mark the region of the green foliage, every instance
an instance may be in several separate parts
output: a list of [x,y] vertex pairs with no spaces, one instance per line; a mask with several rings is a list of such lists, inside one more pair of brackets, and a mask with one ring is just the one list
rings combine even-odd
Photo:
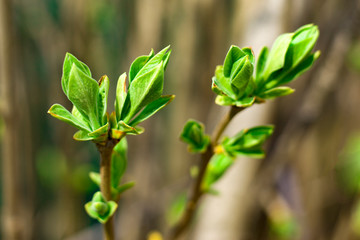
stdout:
[[185,210],[187,199],[187,197],[185,193],[183,193],[181,194],[175,198],[167,212],[166,217],[166,219],[169,225],[173,225],[178,222],[180,218]]
[[194,120],[188,120],[188,122],[186,123],[180,136],[181,140],[188,144],[188,150],[193,153],[201,153],[205,152],[207,148],[210,143],[210,137],[204,133],[204,125],[201,123]]
[[234,158],[240,155],[244,155],[250,157],[258,158],[262,158],[266,155],[262,149],[262,146],[266,139],[270,137],[273,132],[273,126],[260,126],[241,131],[233,137],[230,138],[225,136],[221,143],[221,146],[225,154],[232,158]]
[[59,185],[65,178],[67,171],[66,158],[62,152],[55,148],[48,147],[44,147],[37,153],[35,165],[36,171],[37,174],[41,183],[50,188],[55,188],[59,187]]
[[345,190],[353,194],[360,192],[360,134],[356,134],[358,135],[353,136],[348,140],[342,153],[340,157],[341,161],[340,160],[336,167],[338,180]]
[[211,159],[207,167],[206,171],[205,176],[202,183],[202,190],[206,192],[215,193],[217,192],[212,189],[212,185],[220,179],[225,173],[233,163],[236,157],[240,155],[257,158],[263,158],[265,154],[262,148],[262,146],[266,140],[273,132],[273,126],[260,126],[241,131],[233,137],[224,137],[220,145],[216,147],[215,152],[216,153]]
[[215,154],[211,159],[207,167],[206,172],[204,178],[202,182],[202,191],[210,193],[214,193],[217,194],[217,193],[213,188],[212,190],[212,185],[219,180],[233,163],[234,159],[230,157],[225,154],[219,153],[221,154]]
[[115,113],[107,115],[107,104],[109,88],[109,80],[107,76],[102,76],[98,83],[92,78],[90,70],[85,64],[69,53],[66,54],[63,67],[63,73],[61,81],[64,93],[73,104],[73,108],[71,113],[61,105],[55,103],[48,111],[52,116],[77,128],[79,131],[74,134],[74,139],[80,141],[86,141],[91,140],[95,142],[104,142],[109,136],[114,139],[121,139],[124,135],[129,134],[139,135],[145,130],[137,125],[151,116],[164,107],[174,99],[174,95],[168,95],[162,96],[164,80],[164,74],[170,55],[169,47],[167,47],[155,55],[153,51],[147,56],[138,57],[132,64],[130,68],[130,77],[128,87],[126,81],[126,72],[119,77],[116,90]]
[[231,46],[225,58],[224,64],[216,68],[212,83],[212,90],[218,95],[215,101],[217,105],[227,106],[248,107],[257,102],[262,102],[266,99],[270,99],[291,94],[294,90],[288,87],[280,86],[295,79],[311,67],[313,63],[319,56],[320,52],[311,53],[319,35],[318,27],[312,24],[308,24],[300,28],[293,33],[288,33],[280,35],[275,41],[271,49],[264,47],[261,51],[256,65],[255,76],[253,74],[255,62],[253,51],[249,48],[245,48],[241,49],[236,46]]
[[101,192],[96,192],[93,196],[92,201],[89,202],[85,204],[85,209],[89,216],[93,218],[98,220],[102,224],[106,223],[109,218],[114,214],[117,208],[117,204],[113,201],[106,201],[104,197],[102,196]]
[[[280,35],[275,41],[270,51],[265,47],[260,54],[259,60],[258,62],[255,80],[256,86],[254,94],[260,98],[268,99],[265,92],[289,82],[293,80],[311,67],[313,63],[319,56],[320,52],[311,53],[318,38],[319,34],[318,27],[312,24],[308,24],[300,28],[293,33],[288,33]],[[279,96],[288,95],[283,92],[279,92]],[[274,96],[270,96],[272,99]]]

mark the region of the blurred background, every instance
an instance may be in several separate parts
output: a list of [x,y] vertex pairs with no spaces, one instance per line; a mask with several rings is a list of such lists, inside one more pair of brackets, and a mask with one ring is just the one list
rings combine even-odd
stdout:
[[303,24],[316,23],[320,30],[320,37],[315,48],[323,53],[312,69],[292,84],[297,91],[289,96],[252,107],[234,119],[225,134],[233,135],[241,128],[264,124],[276,124],[275,134],[267,143],[267,157],[263,160],[240,158],[217,186],[220,196],[206,196],[190,231],[183,239],[202,240],[276,240],[280,239],[329,240],[360,239],[360,41],[360,2],[356,0],[182,0],[76,0],[0,0],[0,86],[1,200],[1,239],[68,240],[101,239],[101,226],[86,215],[83,206],[98,188],[89,180],[88,173],[99,168],[99,155],[91,142],[77,142],[72,139],[74,128],[49,116],[46,112],[53,103],[59,103],[70,109],[71,105],[61,90],[62,63],[66,52],[70,52],[88,65],[97,80],[106,73],[110,79],[110,111],[113,104],[117,78],[126,71],[137,56],[148,54],[153,47],[156,52],[169,44],[173,50],[165,77],[164,93],[177,95],[172,103],[142,125],[147,130],[142,135],[129,138],[129,162],[124,181],[135,180],[137,186],[122,196],[115,222],[118,239],[136,240],[145,238],[153,229],[164,233],[176,218],[182,199],[191,182],[189,169],[198,159],[186,151],[186,145],[179,141],[179,135],[185,122],[191,117],[206,123],[206,130],[209,134],[227,109],[214,104],[214,96],[210,86],[215,67],[221,64],[230,45],[252,46],[257,57],[262,46],[270,46],[280,33],[294,31]]

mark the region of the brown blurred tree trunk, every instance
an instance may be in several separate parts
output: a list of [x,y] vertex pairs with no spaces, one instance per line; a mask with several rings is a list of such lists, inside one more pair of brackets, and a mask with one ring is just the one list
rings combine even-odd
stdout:
[[17,110],[15,106],[16,100],[16,96],[14,76],[14,60],[13,62],[14,43],[12,15],[12,0],[2,0],[0,3],[0,34],[1,38],[0,49],[0,58],[1,102],[1,113],[4,120],[5,126],[3,138],[2,159],[2,181],[3,186],[2,193],[3,200],[2,213],[2,221],[3,239],[10,240],[15,240],[24,239],[24,227],[23,220],[21,216],[21,197],[19,193],[20,189],[18,183],[19,177],[18,166],[19,160],[17,152],[20,152],[18,135],[19,125]]

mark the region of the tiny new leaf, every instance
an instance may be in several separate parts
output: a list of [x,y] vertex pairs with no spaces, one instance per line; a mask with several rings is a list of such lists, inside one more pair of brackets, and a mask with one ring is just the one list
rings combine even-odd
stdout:
[[113,188],[117,188],[119,185],[121,178],[123,175],[126,169],[127,165],[127,142],[126,137],[123,137],[116,145],[113,150],[111,164],[111,184]]
[[229,167],[233,164],[234,160],[230,157],[224,154],[215,154],[210,160],[209,164],[208,164],[202,184],[202,191],[207,192],[212,192],[212,185],[220,179],[225,173]]
[[266,140],[268,138],[272,135],[274,126],[268,125],[270,126],[260,126],[241,131],[233,137],[230,138],[226,137],[222,140],[221,145],[227,155],[233,158],[239,155],[246,155],[246,156],[259,158],[264,157],[264,153],[262,149],[262,145]]
[[194,120],[188,120],[188,122],[186,123],[180,136],[181,140],[188,144],[188,150],[193,153],[200,153],[205,152],[207,148],[210,143],[210,137],[204,133],[204,125],[201,123]]
[[93,196],[92,201],[89,202],[85,204],[85,209],[89,216],[93,218],[98,220],[102,224],[106,223],[109,218],[114,214],[117,208],[117,204],[113,201],[106,201],[104,197],[102,196],[101,192],[96,192]]

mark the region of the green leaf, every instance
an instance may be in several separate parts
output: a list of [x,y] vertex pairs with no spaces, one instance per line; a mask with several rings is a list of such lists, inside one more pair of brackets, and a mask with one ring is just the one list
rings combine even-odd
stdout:
[[98,116],[100,124],[103,125],[107,123],[107,115],[106,117],[107,109],[107,104],[109,88],[109,79],[106,75],[100,78],[98,85],[99,84],[98,106]]
[[255,59],[253,50],[249,47],[244,47],[246,48],[242,48],[242,51],[248,56],[250,61],[252,64],[253,65],[255,65]]
[[201,152],[199,153],[205,152],[207,148],[210,143],[210,137],[204,133],[204,125],[201,123],[194,120],[188,120],[188,122],[186,123],[180,136],[181,140],[188,144],[188,148],[190,152],[196,153]]
[[99,173],[95,172],[90,172],[89,175],[90,178],[99,188],[101,183],[101,178]]
[[166,70],[169,60],[171,52],[172,52],[171,48],[167,53],[166,51],[164,58],[163,56],[164,64],[164,72]]
[[164,95],[166,96],[162,96],[158,99],[150,103],[131,121],[129,125],[134,126],[147,119],[171,102],[174,99],[175,95]]
[[113,188],[117,188],[120,182],[120,180],[124,173],[126,169],[127,165],[127,141],[125,137],[123,137],[116,145],[113,150],[112,154],[111,167],[111,184]]
[[129,72],[129,79],[130,83],[135,79],[137,74],[154,55],[154,51],[152,49],[148,56],[141,56],[135,59],[131,65]]
[[286,57],[285,68],[291,68],[297,66],[305,57],[309,55],[315,44],[319,36],[319,32],[318,27],[312,24],[308,24],[298,29],[294,34],[293,38],[286,54]]
[[266,91],[260,94],[259,95],[260,98],[267,99],[271,99],[282,96],[285,96],[293,93],[295,90],[289,87],[277,87]]
[[217,66],[215,72],[215,77],[213,77],[213,90],[216,94],[217,93],[220,91],[225,95],[233,99],[236,99],[237,94],[236,90],[237,91],[235,87],[233,87],[230,83],[230,79],[225,77],[223,73],[223,66]]
[[94,141],[95,140],[101,141],[104,140],[108,137],[109,123],[106,123],[105,125],[88,134],[90,137],[94,137]]
[[262,83],[262,77],[265,67],[269,53],[269,49],[265,46],[266,47],[263,47],[259,55],[259,56],[256,68],[256,76],[255,81],[257,85],[261,85]]
[[118,130],[121,132],[128,134],[138,135],[144,132],[144,129],[140,127],[132,127],[121,120],[120,122],[119,120],[118,126]]
[[89,131],[91,131],[90,123],[88,118],[87,117],[87,116],[82,115],[74,105],[71,112],[71,114],[85,126],[86,126]]
[[81,114],[88,117],[92,130],[98,129],[100,126],[97,115],[97,102],[99,91],[99,87],[97,82],[93,79],[80,70],[74,63],[71,69],[68,86],[68,96],[69,100],[73,103]]
[[135,186],[135,182],[129,182],[124,184],[123,184],[117,187],[116,189],[116,193],[117,195],[121,194],[126,191],[130,189]]
[[202,190],[206,192],[210,190],[213,184],[219,180],[225,173],[232,164],[233,164],[234,160],[230,157],[224,154],[215,154],[210,160],[209,164],[208,164],[202,184]]
[[239,107],[248,107],[254,104],[256,98],[254,97],[246,97],[239,100],[236,100],[235,103],[236,106]]
[[272,73],[284,67],[285,61],[285,56],[288,48],[291,42],[294,33],[287,33],[279,36],[275,41],[268,56],[264,70],[264,78],[267,79],[270,75]]
[[234,45],[232,45],[229,50],[225,58],[223,66],[224,76],[226,77],[230,77],[233,67],[234,63],[238,61],[238,60],[246,55],[240,48]]
[[235,101],[232,98],[225,96],[218,95],[215,100],[215,103],[222,106],[228,106],[235,105]]
[[92,201],[88,202],[89,203],[85,204],[85,209],[89,216],[98,220],[102,224],[106,223],[109,218],[114,214],[117,208],[117,204],[113,201],[106,201],[102,195],[101,192],[96,192],[93,197]]
[[123,73],[119,78],[117,84],[116,92],[115,107],[116,117],[117,121],[120,121],[121,119],[121,114],[123,109],[127,94],[126,83],[126,77],[127,77],[126,73]]
[[172,226],[178,222],[186,209],[187,197],[185,193],[181,193],[183,194],[178,195],[175,200],[173,200],[171,204],[169,209],[167,211],[166,215],[166,219],[169,225]]
[[253,158],[258,158],[260,159],[265,157],[265,151],[260,148],[253,148],[255,149],[249,148],[251,149],[241,149],[236,151],[237,154],[240,155],[241,155]]
[[125,117],[125,122],[128,122],[138,111],[151,102],[157,99],[161,96],[163,90],[164,74],[163,62],[162,62],[151,70],[137,78],[131,83],[128,94],[130,95],[130,109],[129,114]]
[[313,54],[310,55],[305,59],[297,66],[289,71],[279,71],[279,73],[271,80],[265,85],[265,89],[270,89],[287,83],[294,80],[311,67],[315,61],[320,55],[320,51],[318,51]]
[[97,137],[91,136],[89,136],[89,132],[84,131],[80,130],[78,131],[73,135],[73,139],[79,141],[86,141],[93,140]]
[[141,76],[146,74],[156,68],[161,64],[163,64],[163,67],[164,69],[168,61],[169,55],[170,54],[166,52],[169,50],[170,46],[168,46],[159,52],[146,63],[139,71],[136,76],[136,78],[140,78]]
[[231,157],[235,157],[238,155],[243,155],[259,157],[263,156],[264,154],[261,148],[266,139],[270,137],[273,132],[273,126],[269,125],[270,126],[260,126],[241,131],[233,137],[230,138],[226,137],[223,139],[221,145],[226,154]]
[[66,53],[63,65],[63,73],[61,81],[63,90],[66,96],[67,94],[68,96],[68,91],[69,87],[68,86],[70,75],[71,69],[74,63],[82,72],[83,72],[90,77],[91,77],[91,73],[90,70],[87,65],[77,59],[76,57],[69,53]]
[[52,115],[54,117],[71,125],[79,129],[87,132],[91,131],[91,130],[74,116],[60,104],[54,104],[48,111],[48,113]]
[[237,98],[238,98],[242,97],[244,93],[248,83],[252,75],[253,71],[253,64],[250,62],[249,57],[243,57],[245,58],[239,60],[240,62],[238,67],[232,74],[230,80],[231,80],[231,84],[236,87],[238,91]]

